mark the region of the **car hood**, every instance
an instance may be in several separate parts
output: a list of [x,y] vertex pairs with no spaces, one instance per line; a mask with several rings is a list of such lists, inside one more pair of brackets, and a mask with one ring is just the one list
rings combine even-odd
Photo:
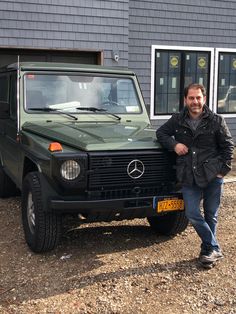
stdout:
[[52,141],[56,141],[62,144],[86,151],[108,150],[147,149],[147,148],[151,149],[159,147],[159,145],[156,140],[155,129],[146,123],[141,122],[123,123],[84,123],[72,122],[64,123],[47,121],[49,122],[37,122],[38,123],[31,122],[27,122],[21,127],[26,136],[28,133],[35,134]]

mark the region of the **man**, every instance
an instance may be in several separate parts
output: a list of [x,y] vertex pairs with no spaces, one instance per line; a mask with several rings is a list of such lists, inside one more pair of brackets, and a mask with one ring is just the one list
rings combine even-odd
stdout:
[[[177,180],[181,183],[183,196],[185,204],[185,212],[187,217],[195,229],[201,240],[201,248],[199,260],[203,266],[208,267],[213,266],[215,262],[223,257],[216,235],[218,212],[222,190],[223,178],[231,169],[231,161],[233,157],[234,144],[231,135],[223,117],[214,113],[205,105],[206,99],[206,91],[203,85],[199,84],[190,84],[184,91],[185,108],[179,113],[174,114],[168,121],[157,130],[157,138],[163,147],[176,152],[177,156],[176,165]],[[203,215],[200,210],[200,203],[203,198]]]

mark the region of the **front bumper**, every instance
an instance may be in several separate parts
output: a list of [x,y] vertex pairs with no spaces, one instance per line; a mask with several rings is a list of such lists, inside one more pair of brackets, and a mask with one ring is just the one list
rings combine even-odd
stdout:
[[[138,197],[117,199],[97,200],[76,200],[54,199],[50,200],[50,209],[57,213],[65,214],[66,213],[75,213],[83,215],[87,221],[106,221],[119,220],[139,218],[154,216],[158,215],[156,211],[153,206],[153,201],[154,197],[148,196],[150,197]],[[181,194],[171,194],[169,195],[164,195],[160,196],[161,198],[176,197],[181,198]]]

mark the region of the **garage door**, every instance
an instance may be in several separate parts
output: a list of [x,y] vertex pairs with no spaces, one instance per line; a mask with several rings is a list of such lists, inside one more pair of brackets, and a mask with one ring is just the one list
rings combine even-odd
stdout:
[[87,51],[88,52],[76,51],[70,51],[48,50],[41,50],[19,49],[0,49],[0,67],[12,63],[16,63],[18,59],[18,54],[20,57],[20,61],[27,61],[34,62],[38,61],[47,62],[66,62],[70,63],[93,64],[101,64],[101,52]]

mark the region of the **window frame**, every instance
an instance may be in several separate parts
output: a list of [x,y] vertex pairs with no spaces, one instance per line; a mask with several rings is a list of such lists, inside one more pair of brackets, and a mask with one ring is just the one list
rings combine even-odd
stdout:
[[165,50],[174,51],[178,50],[181,51],[210,52],[210,64],[209,69],[210,67],[209,80],[209,97],[208,101],[209,105],[209,108],[212,109],[213,101],[212,102],[213,92],[213,88],[214,84],[213,80],[214,76],[214,63],[215,49],[210,47],[202,47],[180,46],[176,46],[156,45],[152,45],[151,58],[151,87],[150,108],[150,118],[153,120],[158,120],[169,119],[171,116],[171,114],[164,114],[160,115],[158,114],[154,114],[154,109],[155,105],[154,103],[155,95],[154,97],[155,87],[155,53],[156,49],[161,50]]
[[[219,66],[219,56],[221,52],[225,52],[227,53],[234,52],[236,55],[236,49],[232,48],[215,48],[215,71],[214,75],[215,79],[214,84],[214,93],[213,110],[216,114],[217,112],[217,104],[218,86]],[[224,117],[229,118],[234,118],[236,117],[236,113],[217,113]]]

